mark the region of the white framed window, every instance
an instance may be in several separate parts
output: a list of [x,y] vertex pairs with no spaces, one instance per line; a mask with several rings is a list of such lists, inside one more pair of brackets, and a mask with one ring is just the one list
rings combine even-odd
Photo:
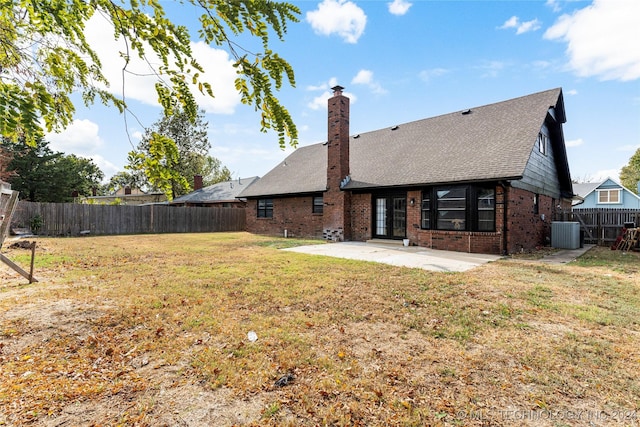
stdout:
[[322,214],[323,212],[323,204],[324,206],[323,200],[323,196],[321,195],[317,195],[319,196],[313,196],[312,199],[312,213],[317,214]]
[[538,136],[537,143],[539,152],[544,155],[547,155],[549,138],[548,136],[541,132],[540,132]]
[[612,204],[621,203],[621,189],[604,189],[602,190],[597,190],[598,200],[598,204]]

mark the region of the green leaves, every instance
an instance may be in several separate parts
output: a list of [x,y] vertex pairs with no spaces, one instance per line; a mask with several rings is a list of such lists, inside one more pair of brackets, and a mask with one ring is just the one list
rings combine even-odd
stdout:
[[11,172],[7,179],[15,190],[19,191],[21,199],[40,202],[69,202],[73,200],[72,192],[77,191],[80,196],[91,196],[92,188],[97,187],[104,176],[102,171],[89,159],[52,151],[44,139],[37,139],[32,146],[26,146],[22,140],[14,143],[5,139],[1,145],[10,155],[11,160],[8,164],[6,169]]
[[224,180],[230,179],[231,173],[227,168],[222,166],[219,160],[208,155],[211,145],[208,139],[208,123],[204,122],[202,112],[196,112],[195,120],[191,121],[188,113],[177,108],[171,116],[164,116],[151,127],[147,129],[135,152],[131,152],[129,156],[129,164],[125,167],[132,171],[134,175],[144,174],[150,186],[164,192],[170,200],[174,198],[188,193],[193,190],[191,183],[195,175],[201,175],[207,185]]
[[[156,71],[159,77],[156,87],[159,102],[168,116],[178,107],[194,121],[198,108],[192,90],[193,85],[200,92],[213,97],[211,85],[202,78],[205,71],[193,56],[191,49],[191,35],[186,28],[175,24],[168,19],[159,0],[124,0],[120,4],[109,0],[14,0],[0,3],[0,133],[14,142],[21,138],[33,145],[47,131],[63,129],[72,121],[75,110],[70,94],[78,91],[86,104],[94,103],[97,97],[102,103],[113,105],[121,111],[126,111],[125,94],[116,95],[108,89],[109,83],[101,70],[100,58],[84,37],[86,22],[98,12],[113,24],[113,36],[126,40],[126,51],[121,54],[126,60],[135,54],[144,59],[152,54],[161,62]],[[290,65],[270,49],[270,33],[283,40],[289,22],[297,22],[300,10],[290,3],[261,0],[187,0],[188,4],[201,14],[198,36],[207,43],[225,47],[235,59],[239,75],[236,85],[243,102],[261,112],[261,130],[275,129],[281,146],[297,144],[297,130],[289,113],[273,93],[282,88],[284,77],[295,87],[294,73]],[[263,50],[252,54],[229,38],[246,32],[260,41]],[[238,50],[246,52],[245,56],[239,55]]]
[[640,181],[640,149],[638,149],[630,159],[628,164],[621,169],[620,178],[623,185],[631,191],[637,194],[638,192],[638,184]]

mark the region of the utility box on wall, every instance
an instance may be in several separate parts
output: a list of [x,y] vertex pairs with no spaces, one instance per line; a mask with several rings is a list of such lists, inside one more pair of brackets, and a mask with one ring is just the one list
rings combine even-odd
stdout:
[[580,248],[580,224],[577,222],[565,222],[553,221],[551,227],[551,244],[553,248],[564,249],[576,249]]

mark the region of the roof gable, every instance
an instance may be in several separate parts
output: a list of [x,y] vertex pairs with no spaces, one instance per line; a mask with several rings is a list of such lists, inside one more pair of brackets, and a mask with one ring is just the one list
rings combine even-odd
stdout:
[[[481,181],[521,178],[537,139],[538,134],[547,117],[549,109],[553,108],[557,120],[564,122],[564,109],[561,89],[558,88],[510,100],[407,123],[398,126],[350,136],[350,181],[344,189],[353,189],[395,186],[415,186],[439,183]],[[299,148],[249,189],[242,193],[243,197],[308,193],[326,190],[327,147],[321,143]]]
[[173,199],[172,204],[187,203],[214,203],[235,201],[239,194],[258,180],[258,176],[247,178],[240,178],[237,180],[226,181],[214,184]]
[[625,194],[629,194],[635,198],[640,200],[640,196],[639,196],[621,184],[609,177],[601,182],[578,183],[574,184],[574,190],[577,195],[584,199],[585,198],[595,191],[600,190],[619,189],[623,190]]

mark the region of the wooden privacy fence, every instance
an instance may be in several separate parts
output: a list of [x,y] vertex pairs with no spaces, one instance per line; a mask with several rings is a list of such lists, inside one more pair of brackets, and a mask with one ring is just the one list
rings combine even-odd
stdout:
[[176,207],[165,205],[130,206],[124,205],[97,205],[62,203],[43,203],[19,201],[11,225],[13,229],[21,228],[30,229],[40,235],[51,236],[75,236],[84,234],[104,235],[158,233],[177,233],[239,231],[245,231],[245,210],[240,208],[206,207]]
[[640,210],[634,209],[602,209],[591,208],[587,209],[575,209],[571,212],[567,212],[556,215],[555,221],[572,221],[579,222],[584,238],[584,243],[589,244],[595,244],[603,246],[608,246],[612,245],[620,234],[625,223],[635,223],[636,226],[640,225]]

